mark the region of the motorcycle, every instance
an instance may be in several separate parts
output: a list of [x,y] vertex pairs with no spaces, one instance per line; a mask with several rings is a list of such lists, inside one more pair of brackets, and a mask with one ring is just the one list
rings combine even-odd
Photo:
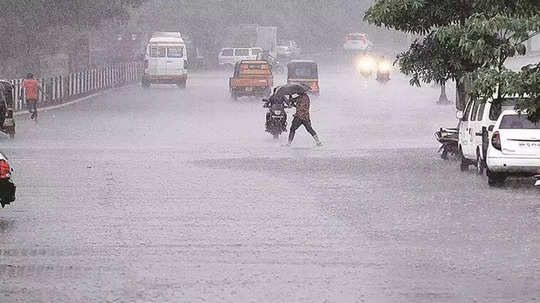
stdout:
[[440,144],[441,142],[441,146],[437,152],[441,152],[441,158],[444,160],[448,160],[448,156],[449,154],[455,157],[458,153],[458,148],[459,132],[457,128],[441,128],[434,134]]
[[268,109],[266,116],[266,132],[271,133],[273,137],[276,141],[282,133],[287,131],[287,115],[285,110],[286,106],[284,102],[277,101],[275,100],[263,99],[264,104],[263,107]]
[[11,178],[12,170],[8,162],[6,157],[0,152],[0,206],[3,208],[11,203],[15,201],[15,197],[16,187],[14,183]]

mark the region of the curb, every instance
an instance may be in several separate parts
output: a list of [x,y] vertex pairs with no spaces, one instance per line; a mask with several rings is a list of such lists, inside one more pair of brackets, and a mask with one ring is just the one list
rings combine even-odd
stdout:
[[[136,84],[129,84],[124,86],[123,86],[106,90],[88,95],[75,100],[60,104],[41,108],[38,108],[38,113],[40,112],[44,112],[61,108],[71,105],[97,97],[103,95],[108,92],[123,88],[128,87]],[[30,113],[26,110],[22,110],[13,114],[15,115],[13,116],[20,116],[28,115],[32,114]]]

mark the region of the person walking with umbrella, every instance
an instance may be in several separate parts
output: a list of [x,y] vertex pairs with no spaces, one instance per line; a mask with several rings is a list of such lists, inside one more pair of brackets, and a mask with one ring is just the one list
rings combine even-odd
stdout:
[[294,138],[296,130],[303,125],[307,131],[311,134],[315,141],[318,147],[322,145],[316,132],[312,127],[311,123],[309,109],[310,111],[310,99],[308,95],[306,90],[302,92],[299,92],[297,97],[291,99],[291,103],[296,109],[296,113],[291,124],[288,141],[288,145],[290,146]]

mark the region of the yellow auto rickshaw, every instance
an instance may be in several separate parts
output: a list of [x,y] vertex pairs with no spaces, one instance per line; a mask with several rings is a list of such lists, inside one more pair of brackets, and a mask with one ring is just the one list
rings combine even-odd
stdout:
[[318,75],[318,67],[316,62],[309,60],[293,60],[287,64],[288,75],[287,82],[289,84],[303,84],[311,88],[309,92],[310,94],[319,95],[320,91]]
[[0,80],[0,131],[9,135],[10,138],[13,139],[15,135],[15,130],[14,101],[14,88],[12,84],[8,81]]

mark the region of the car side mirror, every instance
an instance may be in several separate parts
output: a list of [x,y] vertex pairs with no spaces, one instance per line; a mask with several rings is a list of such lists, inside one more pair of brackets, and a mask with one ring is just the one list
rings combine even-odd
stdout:
[[456,118],[460,120],[462,120],[464,116],[463,111],[457,111],[456,114]]
[[488,128],[488,131],[491,132],[494,130],[494,125],[490,125]]

